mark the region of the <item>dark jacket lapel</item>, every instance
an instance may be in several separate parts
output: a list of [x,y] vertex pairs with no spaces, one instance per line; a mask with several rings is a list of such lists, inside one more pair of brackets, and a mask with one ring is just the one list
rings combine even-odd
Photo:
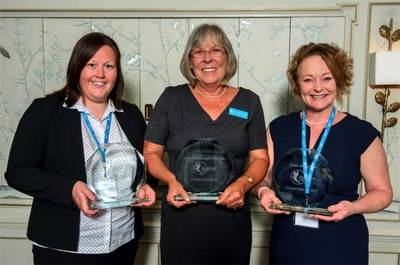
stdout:
[[65,128],[69,131],[70,142],[71,142],[70,148],[71,152],[71,157],[70,159],[72,168],[76,168],[79,180],[86,182],[86,174],[84,156],[83,145],[81,125],[81,121],[80,114],[77,110],[73,109],[65,109],[64,107],[67,121],[69,128]]

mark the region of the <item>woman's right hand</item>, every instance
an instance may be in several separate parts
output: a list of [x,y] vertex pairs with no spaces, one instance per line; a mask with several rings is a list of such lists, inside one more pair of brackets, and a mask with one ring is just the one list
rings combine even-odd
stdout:
[[[168,193],[166,199],[167,203],[174,206],[174,207],[179,208],[188,204],[192,203],[188,194],[180,183],[175,179],[168,183]],[[174,199],[176,195],[179,195],[183,197],[183,201],[178,201]]]
[[90,202],[95,200],[95,196],[91,190],[89,189],[85,183],[81,181],[77,181],[74,185],[72,191],[72,198],[75,203],[80,210],[87,216],[90,217],[94,217],[99,211],[99,209],[94,209],[90,208],[89,204]]
[[259,193],[260,204],[263,209],[268,213],[273,214],[280,214],[284,213],[285,214],[289,214],[289,212],[278,210],[272,209],[270,208],[272,204],[280,204],[282,203],[277,196],[276,196],[274,191],[269,188],[265,186],[264,185],[262,189]]

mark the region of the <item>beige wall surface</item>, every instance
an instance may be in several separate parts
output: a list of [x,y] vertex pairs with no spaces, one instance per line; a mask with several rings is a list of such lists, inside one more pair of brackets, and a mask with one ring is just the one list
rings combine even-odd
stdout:
[[[388,25],[392,16],[395,29],[400,28],[400,1],[378,1],[286,0],[278,1],[246,0],[204,0],[195,4],[186,0],[117,0],[113,1],[81,0],[77,1],[65,0],[0,0],[0,46],[9,53],[10,58],[0,55],[0,264],[30,264],[29,242],[25,239],[26,222],[29,211],[30,199],[8,187],[3,177],[11,143],[19,119],[34,98],[42,96],[60,88],[64,82],[67,63],[73,46],[79,37],[91,31],[101,31],[113,37],[121,48],[123,69],[127,87],[126,99],[140,106],[144,113],[144,104],[153,104],[166,86],[186,82],[179,71],[179,61],[187,38],[194,26],[204,22],[218,23],[224,29],[232,43],[239,59],[239,70],[231,81],[233,85],[246,87],[257,93],[261,98],[267,123],[278,116],[300,108],[300,104],[291,96],[285,73],[289,59],[298,46],[308,42],[335,42],[346,50],[354,59],[354,82],[350,94],[341,102],[337,104],[340,109],[367,120],[379,130],[382,116],[380,107],[375,101],[374,96],[377,91],[368,87],[369,53],[386,49],[387,43],[379,34],[379,25]],[[370,264],[400,264],[400,124],[385,131],[384,145],[387,155],[395,195],[392,203],[386,210],[367,216],[370,233]],[[261,211],[255,199],[253,209],[253,241],[252,264],[264,264],[267,259],[268,240],[271,218]],[[159,205],[145,211],[146,233],[140,248],[139,261],[144,264],[154,264],[158,263]],[[25,242],[20,247],[22,255],[16,259],[10,254],[19,241]],[[400,90],[392,90],[390,102],[400,101]],[[400,50],[400,41],[393,45],[393,50]],[[389,114],[400,119],[400,112]]]

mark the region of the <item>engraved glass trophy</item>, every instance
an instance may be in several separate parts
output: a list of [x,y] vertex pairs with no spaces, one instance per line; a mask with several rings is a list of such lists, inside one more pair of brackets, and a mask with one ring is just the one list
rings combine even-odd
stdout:
[[[328,211],[325,207],[329,206],[329,201],[332,193],[331,186],[333,179],[332,171],[327,160],[321,155],[318,160],[313,174],[311,180],[310,194],[306,195],[305,192],[304,177],[302,163],[302,151],[299,149],[292,149],[277,163],[273,171],[273,184],[276,192],[283,204],[275,204],[271,205],[271,208],[285,211],[300,212],[311,214],[316,214],[330,216],[334,213]],[[308,161],[311,161],[314,156],[315,150],[307,150]]]
[[102,209],[126,206],[147,200],[146,198],[142,199],[136,198],[136,194],[146,182],[146,170],[143,156],[134,148],[128,143],[111,143],[105,145],[105,162],[102,157],[99,149],[88,159],[86,164],[87,182],[88,187],[93,191],[96,197],[95,201],[91,202],[90,207],[98,209]]
[[[214,139],[200,139],[198,140],[191,140],[186,145],[177,155],[176,164],[176,175],[177,179],[189,193],[191,201],[195,201],[212,202],[217,200],[221,192],[231,183],[234,178],[234,167],[233,158],[227,150]],[[175,200],[183,200],[182,196],[175,196]]]

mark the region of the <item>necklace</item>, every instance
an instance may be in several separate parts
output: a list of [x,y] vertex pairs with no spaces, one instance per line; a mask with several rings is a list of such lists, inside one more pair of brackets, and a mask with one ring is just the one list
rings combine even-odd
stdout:
[[329,119],[324,121],[316,122],[312,122],[308,120],[306,119],[308,118],[305,118],[305,122],[310,125],[320,125],[328,123]]
[[319,122],[311,122],[306,119],[305,118],[306,123],[310,125],[318,125],[325,124],[329,121],[328,120]]
[[200,88],[196,86],[195,88],[196,88],[198,93],[205,98],[212,99],[214,99],[222,97],[225,93],[227,89],[227,86],[224,85],[223,91],[220,94],[216,95],[207,95],[200,91]]

